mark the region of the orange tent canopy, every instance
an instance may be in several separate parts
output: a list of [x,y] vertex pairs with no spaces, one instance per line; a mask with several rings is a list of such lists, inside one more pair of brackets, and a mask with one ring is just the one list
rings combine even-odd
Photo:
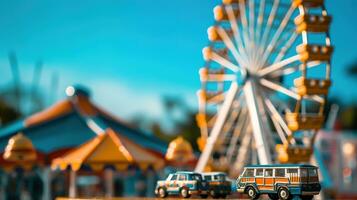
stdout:
[[17,134],[9,139],[8,143],[4,152],[0,154],[0,167],[6,171],[10,171],[18,167],[26,170],[30,170],[33,167],[44,163],[44,155],[36,151],[35,147],[33,145],[31,140],[21,133],[17,133]]
[[104,133],[85,143],[61,157],[57,158],[52,161],[52,169],[60,168],[61,170],[65,170],[69,165],[75,171],[79,170],[83,164],[88,165],[95,171],[102,170],[107,165],[113,166],[118,170],[124,170],[130,165],[134,164],[138,166],[142,169],[145,169],[150,166],[154,167],[156,169],[163,167],[164,163],[164,160],[126,138],[117,134],[112,129],[108,128]]

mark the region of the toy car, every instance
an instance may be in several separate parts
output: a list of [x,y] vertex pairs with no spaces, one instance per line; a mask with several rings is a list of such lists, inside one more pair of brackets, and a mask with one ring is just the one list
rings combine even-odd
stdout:
[[318,168],[312,165],[298,164],[286,164],[284,165],[278,164],[272,165],[253,165],[245,167],[243,172],[237,180],[237,190],[238,192],[247,194],[251,199],[257,199],[262,194],[267,194],[272,199],[278,199],[285,200],[290,199],[294,196],[300,196],[301,199],[305,200],[309,200],[313,199],[313,196],[319,194],[321,188],[318,176]]
[[204,173],[202,174],[205,180],[208,184],[208,189],[210,196],[212,196],[214,198],[226,198],[226,196],[231,194],[231,183],[228,179],[227,181],[227,176],[225,173],[221,172],[213,172],[209,173]]
[[170,174],[166,179],[167,180],[162,180],[158,181],[156,186],[155,193],[158,197],[163,198],[167,197],[169,195],[179,195],[184,198],[188,198],[192,195],[198,195],[202,197],[203,198],[207,198],[208,194],[207,192],[208,186],[208,184],[203,180],[202,175],[198,173],[192,172],[180,171],[182,172],[178,172]]

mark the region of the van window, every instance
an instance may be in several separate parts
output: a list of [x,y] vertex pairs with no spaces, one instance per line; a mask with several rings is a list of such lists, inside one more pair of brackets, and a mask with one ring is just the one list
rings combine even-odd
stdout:
[[194,173],[196,174],[191,174],[189,180],[203,181],[202,180],[202,175],[198,174]]
[[205,180],[210,181],[212,180],[210,175],[206,175],[208,176],[204,176]]
[[265,175],[263,176],[268,177],[272,177],[273,175],[273,169],[265,169]]
[[177,179],[177,175],[176,174],[172,176],[171,180],[176,180]]
[[220,174],[218,175],[214,175],[214,180],[223,181],[225,180],[225,175]]
[[256,169],[256,176],[263,176],[263,169]]
[[254,169],[246,169],[246,170],[243,176],[246,177],[253,177],[254,175]]
[[285,169],[275,169],[275,177],[285,177]]
[[183,181],[186,180],[186,176],[184,174],[180,174],[178,178],[179,181]]

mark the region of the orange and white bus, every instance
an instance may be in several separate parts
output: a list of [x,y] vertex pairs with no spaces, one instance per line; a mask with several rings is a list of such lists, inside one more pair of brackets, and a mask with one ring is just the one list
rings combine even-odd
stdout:
[[272,199],[279,199],[286,200],[298,195],[303,199],[313,199],[313,196],[319,194],[321,188],[318,176],[318,168],[312,165],[300,164],[275,164],[271,165],[254,165],[246,166],[237,180],[237,190],[238,192],[247,194],[251,199],[257,199],[262,194],[267,194]]

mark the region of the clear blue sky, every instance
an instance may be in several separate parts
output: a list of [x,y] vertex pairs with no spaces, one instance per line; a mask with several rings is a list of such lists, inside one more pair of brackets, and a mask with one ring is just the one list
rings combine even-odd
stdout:
[[[22,80],[27,84],[31,79],[34,62],[41,58],[44,62],[44,75],[41,81],[42,91],[49,91],[50,76],[54,71],[60,74],[59,100],[64,97],[64,88],[68,85],[75,83],[81,83],[92,89],[95,101],[120,116],[127,118],[136,113],[143,112],[154,117],[163,117],[160,101],[161,95],[168,94],[181,96],[194,106],[196,105],[196,91],[200,86],[198,74],[198,70],[203,64],[201,50],[207,43],[206,29],[213,23],[212,9],[220,1],[206,0],[92,0],[88,1],[64,0],[33,0],[29,1],[13,0],[0,0],[0,86],[10,85],[11,77],[7,56],[10,49],[16,51],[19,59]],[[326,0],[327,9],[333,15],[332,36],[333,43],[336,47],[333,59],[333,84],[331,96],[341,96],[347,102],[357,101],[357,79],[347,77],[345,67],[357,59],[357,0],[344,0],[338,1]]]

